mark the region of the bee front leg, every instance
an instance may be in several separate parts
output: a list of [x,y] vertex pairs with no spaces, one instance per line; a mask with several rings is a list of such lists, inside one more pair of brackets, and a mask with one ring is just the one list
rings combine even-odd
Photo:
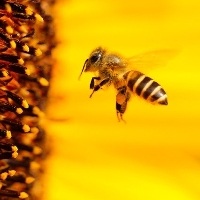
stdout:
[[[97,91],[103,86],[110,81],[110,78],[105,78],[107,79],[103,79],[99,84],[95,85],[94,85],[92,94],[90,95],[90,99],[91,98],[95,91],[96,92]],[[93,78],[94,78],[94,77],[93,76]]]
[[121,120],[124,121],[123,119],[123,115],[125,112],[127,107],[127,103],[130,98],[130,93],[126,91],[126,87],[124,86],[125,87],[120,87],[122,88],[118,89],[118,92],[116,96],[116,111],[118,120],[121,121]]
[[90,89],[94,89],[95,84],[95,80],[100,80],[100,77],[92,77],[90,84]]

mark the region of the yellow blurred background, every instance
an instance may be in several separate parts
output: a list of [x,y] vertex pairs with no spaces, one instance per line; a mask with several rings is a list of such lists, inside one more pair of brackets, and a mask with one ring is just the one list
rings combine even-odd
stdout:
[[[200,200],[200,107],[199,103],[200,93],[200,4],[199,0],[142,0],[138,1],[120,0],[107,0],[95,1],[85,0],[58,0],[54,10],[57,37],[59,44],[54,53],[56,61],[52,82],[47,113],[49,120],[46,124],[47,131],[51,138],[52,152],[45,171],[45,200],[60,200],[64,199],[75,200],[175,200]],[[115,92],[112,88],[95,93],[92,99],[88,99],[90,94],[89,85],[92,74],[83,74],[80,81],[78,80],[83,64],[93,49],[100,45],[112,51],[118,52],[125,57],[129,57],[152,50],[167,49],[176,49],[180,52],[174,58],[169,60],[166,66],[149,70],[147,75],[153,78],[161,84],[168,94],[169,106],[153,106],[138,98],[133,98],[124,117],[127,123],[119,123],[116,118],[115,107]]]

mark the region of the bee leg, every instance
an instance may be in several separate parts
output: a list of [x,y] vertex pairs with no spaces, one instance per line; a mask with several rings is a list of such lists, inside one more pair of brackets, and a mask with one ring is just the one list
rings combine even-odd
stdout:
[[100,77],[92,77],[90,84],[90,89],[94,89],[95,84],[95,80],[100,80]]
[[127,107],[127,103],[130,98],[130,96],[129,92],[126,91],[126,87],[120,87],[122,88],[118,89],[118,94],[116,96],[116,111],[118,120],[121,121],[121,120],[124,121],[123,119],[123,115],[125,112]]
[[99,90],[100,89],[99,85],[95,85],[97,86],[94,86],[93,92],[91,93],[90,98],[93,96],[94,92]]
[[[90,95],[90,99],[94,93],[94,92],[98,91],[101,87],[110,81],[110,78],[107,78],[103,80],[99,83],[100,84],[94,85],[92,94]],[[94,78],[94,77],[93,76],[93,78]]]

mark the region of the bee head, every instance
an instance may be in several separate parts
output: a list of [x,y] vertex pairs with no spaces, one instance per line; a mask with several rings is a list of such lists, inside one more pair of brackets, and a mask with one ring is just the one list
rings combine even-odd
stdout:
[[98,68],[101,66],[102,58],[105,52],[105,50],[100,47],[97,48],[91,53],[89,57],[86,61],[85,66],[85,72],[94,72],[100,69]]
[[105,50],[103,48],[99,47],[97,48],[92,52],[87,60],[86,60],[82,69],[82,71],[79,77],[79,79],[83,71],[86,72],[93,72],[98,71],[101,66],[102,59],[105,52]]

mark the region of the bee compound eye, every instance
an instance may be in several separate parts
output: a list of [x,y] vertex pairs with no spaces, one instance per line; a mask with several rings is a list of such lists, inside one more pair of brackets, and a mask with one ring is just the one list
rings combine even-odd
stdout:
[[90,61],[91,59],[91,63],[94,63],[98,61],[100,57],[100,54],[96,54],[96,55],[91,56]]

